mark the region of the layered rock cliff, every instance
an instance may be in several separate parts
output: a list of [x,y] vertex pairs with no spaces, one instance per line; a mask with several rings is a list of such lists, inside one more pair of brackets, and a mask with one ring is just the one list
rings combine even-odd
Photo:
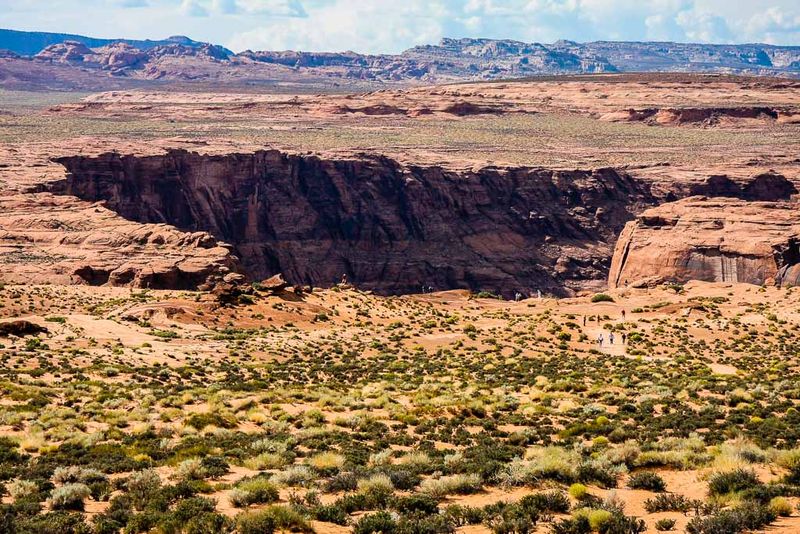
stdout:
[[327,160],[314,156],[289,155],[276,151],[212,156],[173,150],[165,155],[141,157],[106,154],[99,157],[76,156],[57,159],[69,172],[65,182],[52,187],[56,192],[103,203],[127,219],[147,223],[168,223],[186,231],[205,231],[233,245],[246,274],[257,280],[281,271],[291,282],[326,286],[338,281],[343,273],[360,287],[384,293],[418,292],[422,286],[495,291],[507,295],[543,291],[563,295],[582,288],[604,285],[614,240],[626,222],[644,207],[655,203],[647,188],[626,174],[609,169],[586,171],[559,171],[525,168],[486,168],[472,172],[448,171],[438,167],[405,166],[385,157],[366,156],[355,159]]
[[221,278],[238,270],[238,263],[230,248],[205,232],[185,232],[165,224],[142,224],[124,219],[108,209],[69,196],[56,196],[46,193],[0,196],[0,281],[8,283],[42,283],[105,285],[160,289],[193,289],[206,282]]
[[642,280],[655,277],[668,281],[682,282],[693,280],[735,282],[762,284],[797,285],[800,278],[800,214],[797,204],[789,202],[752,202],[731,198],[692,197],[647,210],[625,226],[616,245],[609,277],[609,286],[616,287],[634,284]]

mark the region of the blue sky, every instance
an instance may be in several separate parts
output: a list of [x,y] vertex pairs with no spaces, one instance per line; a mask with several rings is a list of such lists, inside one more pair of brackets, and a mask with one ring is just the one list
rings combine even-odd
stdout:
[[336,51],[351,50],[368,53],[395,53],[418,44],[436,43],[441,37],[475,37],[508,38],[532,42],[550,42],[562,38],[579,41],[600,40],[667,40],[701,42],[761,42],[800,46],[800,0],[397,0],[0,0],[0,27],[18,29],[77,33],[100,37],[156,38],[179,34],[224,45],[236,51],[248,49]]

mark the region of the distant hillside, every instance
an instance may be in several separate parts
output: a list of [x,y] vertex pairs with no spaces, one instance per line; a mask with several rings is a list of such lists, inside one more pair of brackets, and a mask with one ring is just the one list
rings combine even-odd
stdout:
[[368,55],[346,52],[246,51],[236,54],[221,46],[195,41],[185,37],[173,37],[160,41],[112,40],[62,34],[0,30],[0,86],[20,89],[101,90],[152,83],[202,83],[251,86],[286,83],[340,85],[375,88],[392,84],[399,85],[507,79],[552,75],[639,72],[693,72],[800,78],[800,46],[776,46],[761,44],[724,45],[659,42],[600,42],[580,43],[563,40],[548,44],[486,39],[444,39],[438,44],[415,47],[397,55],[382,54]]
[[4,29],[0,29],[0,49],[9,50],[19,55],[32,56],[37,54],[49,46],[67,41],[79,42],[90,48],[96,48],[119,42],[125,43],[141,50],[147,50],[159,46],[177,44],[193,48],[197,48],[207,44],[196,41],[184,36],[173,36],[163,40],[103,39],[71,34],[42,32],[32,32]]

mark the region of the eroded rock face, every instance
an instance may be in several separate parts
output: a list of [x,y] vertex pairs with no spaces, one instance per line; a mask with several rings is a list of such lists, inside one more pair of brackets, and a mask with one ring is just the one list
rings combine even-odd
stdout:
[[186,233],[166,224],[141,224],[126,220],[106,208],[70,197],[60,197],[45,193],[0,197],[0,281],[8,283],[52,283],[124,286],[159,289],[194,289],[211,277],[222,277],[238,268],[237,260],[229,248],[205,232]]
[[0,337],[7,337],[11,336],[22,337],[30,335],[35,335],[48,332],[47,328],[41,326],[26,320],[14,320],[6,322],[0,322]]
[[656,276],[664,280],[682,282],[693,280],[796,285],[800,277],[800,212],[795,202],[751,202],[730,198],[693,197],[647,210],[626,225],[616,245],[609,278],[609,286],[616,287],[636,284],[641,280]]
[[98,157],[70,157],[58,159],[68,170],[68,180],[58,188],[61,193],[101,202],[127,219],[148,223],[167,223],[187,231],[206,231],[234,245],[249,278],[259,281],[281,271],[290,283],[330,287],[345,275],[357,286],[385,293],[418,292],[423,285],[439,289],[466,288],[504,293],[546,291],[564,295],[580,288],[603,286],[615,237],[636,211],[655,202],[646,189],[629,176],[610,169],[587,171],[558,171],[524,168],[486,168],[472,172],[447,171],[437,167],[403,166],[385,157],[333,160],[268,151],[220,156],[173,151],[161,156],[132,157],[109,154]]
[[791,196],[798,193],[795,185],[784,176],[774,172],[769,172],[755,175],[745,183],[738,183],[724,175],[714,175],[709,177],[705,183],[693,185],[690,189],[691,196],[723,197],[729,197],[752,201],[768,201],[789,200]]

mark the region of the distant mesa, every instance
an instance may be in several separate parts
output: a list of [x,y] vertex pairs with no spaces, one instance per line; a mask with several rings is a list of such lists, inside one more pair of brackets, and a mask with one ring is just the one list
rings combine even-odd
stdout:
[[[53,79],[52,72],[30,72],[30,68],[14,67],[13,62],[31,61],[81,69],[95,73],[94,86],[101,82],[97,76],[142,80],[252,83],[299,78],[299,81],[348,80],[378,84],[446,82],[450,81],[511,79],[545,75],[592,74],[627,72],[692,72],[800,77],[800,47],[776,46],[762,44],[728,45],[604,41],[585,43],[561,40],[548,44],[486,39],[443,39],[439,44],[418,46],[397,55],[348,52],[246,51],[236,54],[222,46],[196,41],[184,36],[175,36],[160,40],[102,39],[70,34],[0,30],[0,60],[0,78],[5,86],[35,84],[36,77]],[[717,120],[721,117],[768,116],[779,119],[780,109],[665,109],[621,110],[603,118],[610,120],[687,123]],[[62,89],[92,85],[85,81],[66,80]]]

